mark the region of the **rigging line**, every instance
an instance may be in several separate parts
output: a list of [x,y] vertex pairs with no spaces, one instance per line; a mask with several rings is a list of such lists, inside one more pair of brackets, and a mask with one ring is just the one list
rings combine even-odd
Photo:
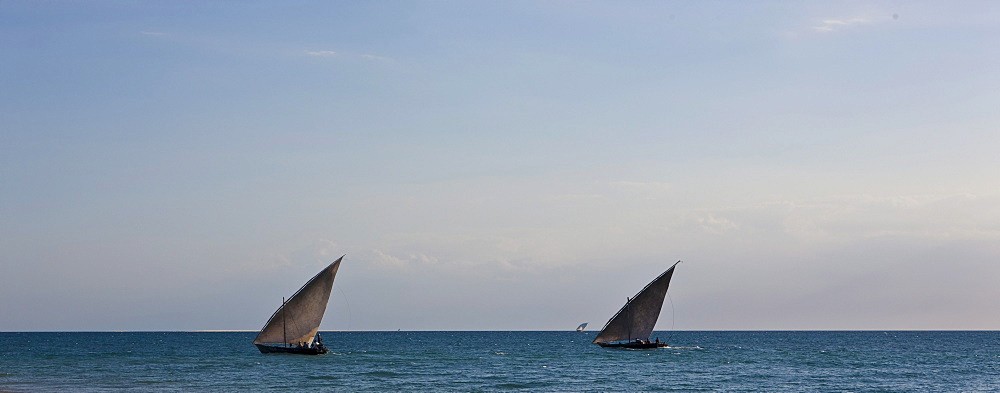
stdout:
[[[671,296],[668,291],[666,294],[671,306],[671,325],[670,330],[667,337],[668,347],[669,345],[669,341],[671,341],[674,332],[675,316],[675,311]],[[683,261],[679,260],[673,265],[675,266]]]
[[667,296],[671,306],[671,326],[667,338],[668,345],[669,345],[669,341],[672,340],[673,333],[675,320],[674,306],[672,302],[672,298],[670,296],[668,291]]
[[348,331],[353,330],[351,329],[352,325],[352,315],[350,306],[348,301],[346,295],[342,289],[338,286],[337,288],[338,290],[341,294],[347,306],[348,314]]

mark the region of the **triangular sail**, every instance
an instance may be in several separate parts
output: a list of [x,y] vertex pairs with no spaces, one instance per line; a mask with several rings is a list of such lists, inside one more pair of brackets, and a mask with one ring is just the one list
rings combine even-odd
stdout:
[[585,323],[580,324],[576,329],[577,332],[582,332],[587,327],[588,323],[585,322]]
[[676,263],[651,282],[634,297],[630,299],[622,309],[612,317],[593,341],[593,343],[603,343],[641,339],[646,340],[652,332],[659,316]]
[[278,343],[294,345],[301,343],[311,344],[318,330],[328,303],[333,283],[343,257],[341,257],[311,279],[285,302],[271,317],[255,339],[253,344]]

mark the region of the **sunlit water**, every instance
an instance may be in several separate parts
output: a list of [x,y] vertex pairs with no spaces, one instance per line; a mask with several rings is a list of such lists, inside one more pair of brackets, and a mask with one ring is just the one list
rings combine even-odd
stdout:
[[262,354],[250,343],[255,332],[0,333],[0,390],[18,392],[69,391],[88,392],[135,391],[139,392],[376,391],[549,391],[804,392],[1000,392],[1000,332],[888,332],[655,332],[653,337],[668,338],[673,348],[649,350],[606,349],[590,344],[595,332],[330,332],[323,334],[332,354],[321,356]]

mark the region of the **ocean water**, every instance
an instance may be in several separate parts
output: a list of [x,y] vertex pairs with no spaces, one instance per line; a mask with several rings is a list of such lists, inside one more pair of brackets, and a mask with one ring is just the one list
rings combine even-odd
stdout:
[[322,334],[332,353],[324,356],[262,355],[251,343],[254,332],[142,332],[0,333],[0,391],[25,392],[191,392],[406,391],[524,391],[815,392],[1000,392],[1000,331],[879,331],[795,332],[773,331],[733,332],[655,332],[653,337],[668,338],[672,348],[645,350],[606,349],[590,344],[596,332],[516,332],[329,332]]

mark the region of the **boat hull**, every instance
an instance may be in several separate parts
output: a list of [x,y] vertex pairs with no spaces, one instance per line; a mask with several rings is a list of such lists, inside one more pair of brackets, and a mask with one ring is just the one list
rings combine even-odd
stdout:
[[642,349],[647,349],[664,348],[668,347],[667,343],[663,342],[626,342],[622,343],[598,343],[601,347],[610,348]]
[[291,354],[316,355],[328,354],[329,350],[328,348],[316,346],[312,347],[296,347],[274,346],[259,344],[255,344],[262,354],[278,353]]

